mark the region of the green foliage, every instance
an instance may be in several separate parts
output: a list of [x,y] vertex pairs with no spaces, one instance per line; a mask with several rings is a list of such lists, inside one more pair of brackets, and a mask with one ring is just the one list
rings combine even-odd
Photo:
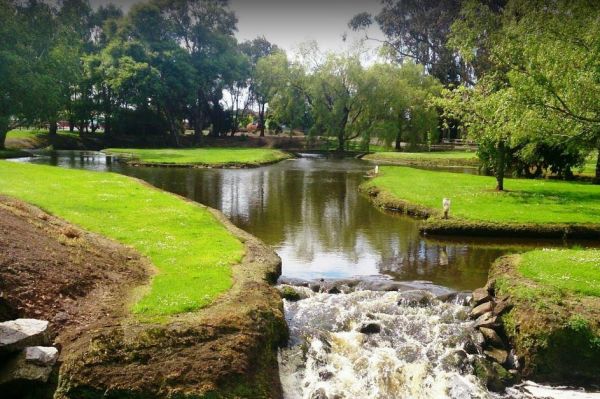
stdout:
[[403,167],[383,166],[380,170],[380,175],[367,183],[368,186],[375,186],[385,190],[397,198],[435,210],[441,209],[442,198],[451,198],[451,217],[469,220],[494,222],[546,224],[565,223],[600,224],[600,187],[589,184],[541,180],[507,179],[507,192],[499,192],[491,190],[492,177],[422,170]]
[[[243,254],[243,245],[208,211],[197,205],[117,174],[70,170],[52,167],[14,163],[2,161],[0,165],[0,192],[34,204],[53,214],[81,227],[131,246],[150,259],[158,270],[149,289],[133,307],[134,312],[145,315],[167,315],[191,311],[208,305],[221,293],[231,287],[231,265],[240,261]],[[69,193],[69,195],[49,195],[49,193]]]

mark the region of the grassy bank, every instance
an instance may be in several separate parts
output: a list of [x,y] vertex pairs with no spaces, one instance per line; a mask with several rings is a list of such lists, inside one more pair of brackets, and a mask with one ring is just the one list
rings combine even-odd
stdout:
[[475,152],[453,151],[446,151],[442,152],[424,152],[420,153],[398,152],[379,152],[367,155],[362,159],[383,164],[411,166],[431,166],[454,167],[461,167],[478,166],[479,161]]
[[183,166],[238,167],[259,166],[265,164],[273,163],[291,157],[286,153],[278,150],[259,148],[202,148],[180,149],[137,149],[111,148],[103,151],[106,153],[123,156],[130,159],[133,164],[141,164],[172,165]]
[[600,290],[600,250],[538,250],[499,259],[492,267],[490,274],[497,298],[509,298],[512,309],[501,316],[505,333],[516,352],[523,360],[523,377],[544,381],[588,384],[596,382],[600,371]]
[[7,159],[28,156],[29,154],[25,152],[20,150],[10,149],[0,149],[0,159]]
[[[410,213],[429,218],[423,227],[427,232],[454,233],[473,233],[488,231],[505,234],[518,233],[550,236],[554,233],[558,234],[567,233],[597,236],[600,231],[600,186],[581,183],[545,180],[507,179],[505,185],[507,192],[494,191],[495,183],[494,177],[422,170],[404,167],[385,166],[380,168],[380,175],[362,185],[362,190],[369,192],[374,201],[380,206]],[[442,198],[451,198],[450,220],[440,219]]]
[[231,266],[239,261],[243,255],[243,245],[208,210],[124,176],[115,174],[61,169],[54,167],[23,164],[0,161],[0,193],[13,196],[36,205],[53,214],[83,228],[131,246],[150,259],[159,271],[149,289],[133,307],[134,312],[150,315],[169,315],[198,309],[212,302],[216,296],[230,288],[232,283]]

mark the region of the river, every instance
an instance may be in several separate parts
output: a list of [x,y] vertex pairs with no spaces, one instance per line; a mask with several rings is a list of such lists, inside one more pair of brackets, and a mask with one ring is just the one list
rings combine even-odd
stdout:
[[[443,302],[433,299],[417,306],[410,299],[416,289],[431,292],[433,296],[455,291],[471,290],[485,284],[490,263],[502,254],[545,245],[566,245],[558,242],[440,238],[426,238],[419,234],[416,221],[410,217],[389,214],[374,207],[357,189],[373,165],[361,160],[312,157],[294,159],[255,169],[210,169],[135,167],[109,161],[100,153],[58,152],[50,156],[20,159],[27,162],[120,173],[142,179],[159,188],[176,193],[220,210],[235,224],[272,246],[282,259],[282,282],[293,285],[307,298],[297,302],[283,301],[291,334],[290,345],[280,351],[280,374],[286,399],[380,398],[495,397],[478,383],[468,365],[460,359],[461,345],[472,330],[465,308],[459,301]],[[503,397],[532,398],[536,397],[599,398],[596,394],[526,384],[508,391]],[[324,286],[333,281],[339,283],[342,293],[317,292],[301,285],[320,284]],[[375,334],[362,334],[359,330],[370,323],[381,329]],[[386,291],[385,287],[394,282],[406,285],[398,291]]]

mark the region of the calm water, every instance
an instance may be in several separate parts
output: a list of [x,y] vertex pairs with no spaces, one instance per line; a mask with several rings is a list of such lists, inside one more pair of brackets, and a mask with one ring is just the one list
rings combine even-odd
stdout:
[[364,181],[366,172],[373,167],[369,162],[352,159],[299,158],[260,168],[239,170],[131,167],[115,162],[107,165],[105,156],[92,153],[61,152],[50,157],[35,158],[29,162],[95,170],[108,170],[140,178],[162,189],[176,193],[220,210],[235,224],[273,246],[283,260],[283,277],[307,279],[386,275],[398,280],[426,280],[457,290],[471,289],[484,285],[491,262],[506,251],[506,243],[494,243],[456,242],[425,239],[418,234],[417,221],[409,217],[387,214],[376,208],[358,191],[359,184]]

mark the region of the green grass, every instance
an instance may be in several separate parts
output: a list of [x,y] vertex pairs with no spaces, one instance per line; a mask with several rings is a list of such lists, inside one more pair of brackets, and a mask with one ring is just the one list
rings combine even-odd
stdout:
[[191,311],[210,304],[216,296],[230,288],[232,283],[231,266],[240,261],[244,252],[242,243],[225,228],[209,211],[175,196],[152,188],[130,178],[116,174],[62,169],[56,167],[22,164],[0,161],[0,193],[10,195],[36,205],[53,214],[83,228],[131,246],[150,259],[159,271],[152,281],[150,289],[133,307],[134,312],[147,315],[167,315]]
[[375,186],[389,193],[395,198],[436,210],[441,210],[442,199],[446,197],[451,199],[451,216],[476,221],[543,224],[569,223],[600,224],[600,185],[549,180],[505,179],[505,192],[495,192],[496,183],[493,177],[423,170],[405,167],[391,166],[382,166],[379,176],[365,183],[366,186]]
[[[7,132],[7,139],[30,139],[34,138],[38,136],[44,136],[48,135],[48,129],[15,129]],[[59,131],[59,133],[63,133],[63,131]]]
[[544,285],[585,295],[600,297],[600,250],[594,249],[587,250],[575,249],[545,249],[527,252],[521,255],[521,261],[518,266],[518,271],[524,276]]
[[477,166],[479,162],[475,152],[455,151],[433,152],[419,152],[415,153],[403,152],[378,152],[366,155],[363,159],[371,161],[386,163],[393,163],[403,165],[417,164],[421,165],[458,166]]
[[598,155],[597,152],[594,152],[587,157],[586,160],[584,164],[582,169],[578,172],[582,175],[585,176],[595,176],[596,164]]
[[279,150],[259,148],[204,148],[182,149],[133,149],[112,148],[104,150],[106,153],[131,155],[136,159],[144,163],[171,164],[210,165],[257,165],[270,163],[289,158],[289,155]]

